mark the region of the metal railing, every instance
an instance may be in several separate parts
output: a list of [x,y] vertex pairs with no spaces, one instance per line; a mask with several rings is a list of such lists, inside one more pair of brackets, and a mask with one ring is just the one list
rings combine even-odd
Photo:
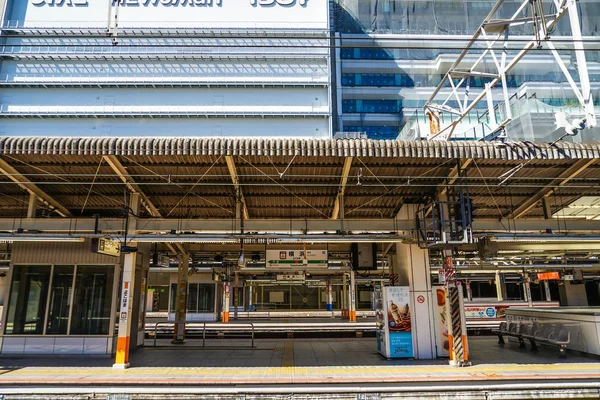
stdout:
[[[250,348],[254,348],[255,340],[255,327],[253,323],[233,324],[227,324],[227,325],[215,323],[209,323],[207,329],[207,323],[198,323],[193,322],[186,324],[185,333],[201,330],[200,329],[201,326],[202,334],[202,347],[206,347],[207,331],[217,332],[216,338],[224,338],[226,332],[230,334],[234,332],[234,337],[238,337],[242,336],[246,339],[248,327],[250,327],[250,335],[251,343]],[[162,321],[154,324],[154,330],[153,347],[156,347],[158,334],[158,325],[173,326],[174,330],[174,322]],[[221,333],[224,336],[220,336]]]

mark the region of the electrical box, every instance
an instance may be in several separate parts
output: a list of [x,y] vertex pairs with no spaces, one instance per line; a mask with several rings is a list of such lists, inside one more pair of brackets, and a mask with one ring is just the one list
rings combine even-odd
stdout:
[[352,243],[351,246],[351,253],[352,265],[355,270],[377,270],[377,243]]

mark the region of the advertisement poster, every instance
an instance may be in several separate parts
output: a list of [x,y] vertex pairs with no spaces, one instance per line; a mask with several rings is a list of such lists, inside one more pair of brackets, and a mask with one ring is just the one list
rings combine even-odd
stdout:
[[435,331],[437,354],[438,357],[449,357],[449,345],[448,332],[446,322],[446,309],[445,304],[446,300],[445,291],[443,286],[433,286],[436,301],[433,306],[434,308],[434,317],[436,329]]
[[410,292],[408,287],[387,287],[387,296],[386,300],[387,310],[389,337],[389,342],[390,358],[408,358],[413,357],[413,345],[410,301]]

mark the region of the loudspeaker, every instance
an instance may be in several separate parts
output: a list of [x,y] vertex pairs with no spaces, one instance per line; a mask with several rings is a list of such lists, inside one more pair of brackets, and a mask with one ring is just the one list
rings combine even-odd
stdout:
[[377,270],[377,243],[351,243],[351,258],[353,269],[358,270]]

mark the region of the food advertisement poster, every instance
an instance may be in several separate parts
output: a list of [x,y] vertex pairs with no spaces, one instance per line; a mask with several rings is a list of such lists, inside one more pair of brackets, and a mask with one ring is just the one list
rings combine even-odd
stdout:
[[388,287],[386,296],[389,337],[390,358],[408,358],[413,357],[413,345],[410,301],[410,292],[408,287]]
[[446,298],[445,291],[443,286],[434,286],[433,288],[435,296],[434,310],[435,314],[436,336],[437,357],[449,357],[449,345],[448,332],[446,322],[446,309],[445,304]]

